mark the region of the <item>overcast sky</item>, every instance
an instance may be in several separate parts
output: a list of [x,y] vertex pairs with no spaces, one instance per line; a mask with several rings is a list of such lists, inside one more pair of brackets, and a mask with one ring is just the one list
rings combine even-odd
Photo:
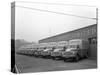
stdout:
[[63,13],[76,15],[81,16],[93,18],[96,18],[96,8],[94,7],[81,6],[77,6],[65,5],[67,6],[60,5],[40,4],[26,3],[22,3],[18,2],[17,4],[16,2],[16,5],[15,9],[16,7],[15,18],[16,16],[15,21],[15,38],[18,39],[23,39],[27,41],[34,42],[38,42],[38,40],[52,36],[66,32],[74,30],[80,28],[88,26],[94,24],[96,24],[96,20],[92,19],[83,18],[72,16],[59,14],[48,12],[41,11],[37,10],[35,10],[19,7],[17,6],[22,6],[32,8],[46,10],[50,11],[59,12]]

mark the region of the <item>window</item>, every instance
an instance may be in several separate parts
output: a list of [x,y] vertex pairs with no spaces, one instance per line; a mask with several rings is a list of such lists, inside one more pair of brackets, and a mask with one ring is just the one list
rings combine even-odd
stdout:
[[93,37],[88,39],[89,40],[89,44],[97,44],[97,38],[96,37]]
[[70,45],[70,48],[77,48],[77,45]]
[[96,32],[96,28],[92,28],[91,30],[92,34],[95,34]]
[[95,44],[97,43],[97,38],[95,36],[92,40],[92,43]]

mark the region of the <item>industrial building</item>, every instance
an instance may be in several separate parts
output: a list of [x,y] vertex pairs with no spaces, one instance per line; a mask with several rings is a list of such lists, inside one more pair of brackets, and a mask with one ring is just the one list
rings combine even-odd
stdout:
[[97,24],[93,24],[95,25],[90,25],[86,27],[71,31],[64,33],[54,36],[49,37],[44,39],[39,40],[39,43],[43,43],[54,42],[64,41],[68,41],[74,39],[88,39],[90,48],[89,51],[89,58],[94,59],[96,60],[97,58]]

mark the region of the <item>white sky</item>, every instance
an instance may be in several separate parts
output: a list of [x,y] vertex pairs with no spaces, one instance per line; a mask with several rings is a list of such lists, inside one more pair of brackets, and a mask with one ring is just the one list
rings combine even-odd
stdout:
[[[25,8],[16,7],[16,11],[15,28],[15,38],[18,39],[23,39],[27,41],[33,42],[37,42],[38,40],[52,36],[66,32],[80,28],[91,25],[96,23],[96,20],[90,19],[81,18],[72,16],[64,15],[53,13],[40,11],[27,9]],[[19,2],[15,4],[17,5],[15,6],[21,6],[34,8],[47,10],[52,11],[65,13],[70,14],[82,16],[93,18],[96,18],[96,11],[95,7],[78,6],[71,6],[55,5],[50,5],[44,4],[46,5],[40,4],[25,3],[21,3]]]

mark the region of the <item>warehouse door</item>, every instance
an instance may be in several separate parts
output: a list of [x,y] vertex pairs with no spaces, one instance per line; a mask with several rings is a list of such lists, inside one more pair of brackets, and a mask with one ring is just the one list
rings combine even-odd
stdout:
[[90,58],[96,60],[97,58],[97,38],[95,37],[91,38],[89,38],[89,42],[90,46],[89,54]]

